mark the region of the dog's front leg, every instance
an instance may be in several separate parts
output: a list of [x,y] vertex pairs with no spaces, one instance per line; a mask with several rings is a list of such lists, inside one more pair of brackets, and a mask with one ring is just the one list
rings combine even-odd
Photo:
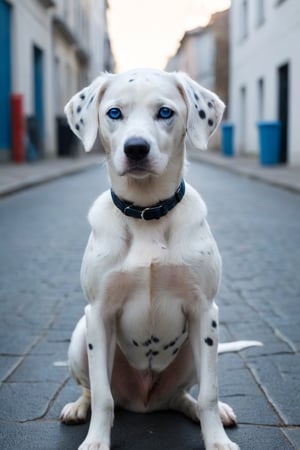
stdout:
[[85,309],[87,329],[87,340],[91,397],[91,419],[88,433],[86,438],[79,448],[79,450],[109,450],[110,446],[110,434],[113,421],[114,411],[114,404],[110,384],[111,375],[115,350],[115,328],[112,322],[103,319],[99,305],[96,303],[88,305]]
[[217,358],[218,340],[218,307],[212,300],[201,300],[196,312],[194,310],[190,322],[190,336],[198,382],[200,387],[198,402],[199,412],[201,424],[201,428],[206,450],[237,450],[240,448],[228,438],[223,427],[220,417],[218,406]]

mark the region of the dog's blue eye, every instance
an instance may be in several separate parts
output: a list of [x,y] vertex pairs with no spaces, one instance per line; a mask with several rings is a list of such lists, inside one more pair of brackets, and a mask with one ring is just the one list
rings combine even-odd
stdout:
[[121,119],[123,118],[121,110],[118,108],[111,108],[107,113],[110,119],[117,120]]
[[167,119],[171,118],[174,114],[174,111],[167,107],[161,107],[158,113],[158,118],[161,119]]

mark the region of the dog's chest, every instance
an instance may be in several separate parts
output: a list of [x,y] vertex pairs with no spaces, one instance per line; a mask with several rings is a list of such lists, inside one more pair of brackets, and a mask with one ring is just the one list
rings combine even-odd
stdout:
[[140,286],[124,304],[122,312],[118,321],[118,344],[132,366],[140,370],[151,369],[155,371],[160,371],[166,368],[176,356],[188,335],[188,330],[187,321],[183,309],[184,300],[168,291],[167,287],[151,285],[146,284],[144,290]]
[[184,311],[184,298],[186,293],[184,289],[183,270],[182,266],[172,263],[172,256],[165,240],[152,238],[150,239],[136,240],[129,251],[126,263],[126,270],[129,281],[129,288],[118,322],[118,344],[130,363],[139,370],[151,369],[155,371],[164,370],[175,358],[181,347],[187,338],[188,334],[187,320]]
[[[99,301],[107,315],[116,318],[118,345],[132,366],[140,370],[163,371],[176,357],[188,337],[188,327],[187,314],[201,298],[214,298],[217,289],[220,272],[220,258],[215,244],[205,221],[199,222],[193,226],[191,221],[187,228],[178,216],[174,216],[172,221],[161,221],[149,224],[131,221],[124,226],[107,233],[107,239],[98,239],[97,233],[92,234],[84,257],[82,268],[82,285],[88,299],[92,302]],[[116,238],[118,229],[121,237]],[[192,230],[187,234],[186,229]]]

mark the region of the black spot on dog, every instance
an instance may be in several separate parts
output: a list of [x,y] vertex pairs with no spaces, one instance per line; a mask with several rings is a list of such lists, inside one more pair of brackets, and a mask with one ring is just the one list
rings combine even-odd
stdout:
[[152,342],[156,343],[160,342],[160,339],[159,338],[155,336],[151,336],[151,338]]
[[85,94],[82,93],[80,96],[80,99],[83,100],[85,99]]
[[84,121],[81,117],[80,122],[83,126],[84,125]]
[[90,342],[88,345],[88,348],[91,350],[93,350],[93,346]]
[[133,346],[134,344],[137,348],[139,345],[135,340],[132,340]]
[[167,350],[169,348],[169,344],[168,344],[164,346],[163,349],[163,350]]
[[75,125],[75,128],[78,132],[80,129],[80,125],[78,123]]
[[78,106],[76,110],[77,113],[80,113],[82,108],[80,107],[82,106]]
[[194,104],[195,108],[198,109],[198,105],[196,104]]
[[159,353],[159,351],[152,351],[152,355],[155,356],[157,356]]
[[149,346],[151,343],[152,342],[151,339],[146,340],[143,344],[143,346]]
[[208,119],[208,124],[209,126],[213,126],[214,125],[214,121],[212,119]]
[[128,82],[131,82],[136,81],[134,80],[136,79],[132,78],[128,80],[130,81]]
[[175,350],[171,353],[174,355],[179,351],[179,348],[178,348],[174,349]]
[[208,107],[211,108],[213,107],[213,104],[209,101],[207,104]]
[[199,96],[194,92],[193,91],[194,97],[197,101],[199,100]]
[[214,342],[213,341],[210,337],[207,337],[205,340],[205,342],[207,345],[212,346]]
[[148,357],[152,355],[152,350],[151,349],[146,353],[146,357]]
[[201,119],[205,119],[206,118],[206,114],[204,110],[200,110],[199,112],[199,116]]
[[212,321],[212,326],[213,328],[217,328],[217,324],[215,320]]
[[174,340],[169,343],[170,348],[171,347],[174,346],[176,343],[177,339]]

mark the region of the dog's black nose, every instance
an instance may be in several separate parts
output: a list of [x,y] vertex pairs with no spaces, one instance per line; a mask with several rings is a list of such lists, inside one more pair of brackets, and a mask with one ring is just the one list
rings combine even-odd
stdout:
[[132,137],[127,140],[124,145],[124,151],[127,157],[132,160],[137,161],[144,159],[148,154],[150,150],[150,146],[148,142],[144,139],[140,137]]

